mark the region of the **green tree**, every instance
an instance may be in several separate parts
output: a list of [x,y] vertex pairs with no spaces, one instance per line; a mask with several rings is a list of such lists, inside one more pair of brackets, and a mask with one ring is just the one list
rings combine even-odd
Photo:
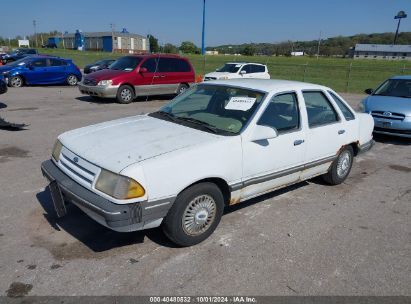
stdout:
[[178,48],[174,45],[170,43],[166,43],[163,48],[163,52],[166,53],[174,53],[174,54],[178,53]]
[[252,45],[248,45],[246,46],[242,49],[241,54],[245,56],[254,56],[255,52],[255,48]]
[[148,35],[149,43],[150,52],[155,53],[159,52],[160,47],[159,49],[158,39],[156,38],[152,35]]
[[198,54],[200,52],[198,47],[192,42],[188,41],[184,41],[179,48],[183,53],[190,54]]

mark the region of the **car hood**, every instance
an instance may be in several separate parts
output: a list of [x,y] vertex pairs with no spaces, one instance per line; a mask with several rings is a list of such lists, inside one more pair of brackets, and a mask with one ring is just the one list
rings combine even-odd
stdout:
[[407,98],[387,96],[379,96],[371,95],[364,100],[365,106],[365,111],[387,111],[395,113],[399,113],[403,114],[407,116],[411,116],[411,98]]
[[98,166],[114,172],[119,173],[128,166],[163,154],[197,145],[204,144],[218,140],[223,137],[152,117],[144,115],[120,119],[78,129],[64,133],[59,138],[63,145],[76,154],[90,162]]
[[232,77],[236,75],[235,73],[223,72],[212,72],[204,75],[206,76],[204,77],[213,77],[218,79],[224,76]]
[[117,70],[106,69],[98,71],[95,72],[91,75],[85,78],[97,80],[96,81],[97,83],[102,80],[108,80],[113,79],[118,76],[123,75],[125,74],[123,73],[130,73],[125,71]]

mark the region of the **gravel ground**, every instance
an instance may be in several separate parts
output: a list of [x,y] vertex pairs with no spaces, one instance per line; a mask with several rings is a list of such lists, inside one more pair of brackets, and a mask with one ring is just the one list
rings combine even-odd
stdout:
[[[142,100],[129,105],[121,105],[110,102],[95,102],[87,97],[81,96],[76,88],[62,87],[26,87],[12,90],[0,97],[0,116],[10,121],[30,124],[27,130],[18,132],[0,131],[0,295],[230,295],[411,295],[411,170],[410,141],[378,136],[376,145],[370,152],[356,158],[350,177],[341,185],[332,187],[323,184],[319,178],[286,188],[228,209],[215,233],[203,243],[190,248],[175,248],[163,235],[160,229],[123,234],[110,231],[91,220],[75,207],[71,207],[69,216],[57,220],[52,210],[49,194],[45,189],[47,183],[40,173],[40,162],[50,157],[52,146],[57,135],[65,131],[94,123],[152,111],[164,104],[169,98]],[[363,95],[343,94],[351,104],[357,105]]]

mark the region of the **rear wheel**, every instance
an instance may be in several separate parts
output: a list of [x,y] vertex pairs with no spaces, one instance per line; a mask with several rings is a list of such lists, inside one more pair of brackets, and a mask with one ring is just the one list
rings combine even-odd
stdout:
[[188,85],[184,84],[180,84],[177,90],[177,95],[179,95],[183,93],[188,89]]
[[128,104],[132,102],[135,97],[133,89],[130,86],[126,85],[122,85],[118,90],[117,94],[117,98],[116,98],[118,102],[124,104]]
[[9,82],[10,86],[15,87],[22,87],[24,83],[22,77],[18,76],[13,76],[10,80]]
[[68,85],[73,86],[77,85],[78,81],[77,77],[75,75],[71,74],[67,77],[66,81]]
[[327,174],[323,175],[323,180],[329,184],[334,185],[341,184],[348,176],[350,172],[353,162],[353,149],[351,146],[347,146],[342,149],[337,158],[333,163],[330,168]]
[[201,183],[193,186],[182,192],[177,198],[165,219],[163,223],[163,230],[170,240],[181,246],[191,246],[200,243],[211,235],[219,223],[224,209],[224,198],[219,188],[214,183]]

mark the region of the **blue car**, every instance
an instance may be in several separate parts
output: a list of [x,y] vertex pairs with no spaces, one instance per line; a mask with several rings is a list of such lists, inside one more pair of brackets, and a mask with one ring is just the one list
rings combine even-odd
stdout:
[[81,80],[82,76],[81,72],[78,67],[74,65],[70,59],[65,59],[57,57],[47,56],[29,56],[0,67],[0,74],[4,76],[11,87],[20,87],[24,85],[59,84],[67,84],[74,87]]
[[375,125],[374,129],[374,133],[377,133],[391,135],[402,137],[411,138],[411,75],[407,76],[396,76],[384,81],[376,90],[368,89],[364,92],[370,95],[363,100],[362,100],[359,106],[360,110],[364,112],[369,113],[373,116]]
[[3,64],[7,64],[7,63],[15,61],[23,58],[27,56],[37,55],[38,53],[36,49],[20,48],[5,54],[0,55],[0,59]]

